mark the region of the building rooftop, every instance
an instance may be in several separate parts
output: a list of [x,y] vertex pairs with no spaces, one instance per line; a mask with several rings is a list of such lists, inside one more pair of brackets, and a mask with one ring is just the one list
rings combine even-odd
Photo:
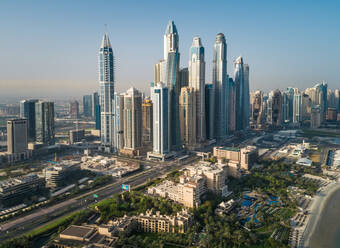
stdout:
[[90,227],[83,226],[79,226],[71,225],[60,234],[70,236],[76,237],[83,238],[87,236],[94,231],[94,228]]
[[32,181],[38,178],[37,174],[33,173],[30,173],[30,174],[23,176],[15,178],[11,178],[6,180],[0,181],[0,193],[4,189],[12,187],[16,185],[27,183]]
[[239,152],[240,150],[240,148],[234,147],[219,147],[216,149],[223,150],[232,151]]
[[303,165],[311,166],[313,161],[307,158],[300,158],[296,163],[296,164]]

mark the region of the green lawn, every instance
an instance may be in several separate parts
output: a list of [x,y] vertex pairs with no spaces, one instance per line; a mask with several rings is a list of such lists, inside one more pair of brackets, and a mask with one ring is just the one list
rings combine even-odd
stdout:
[[72,223],[78,223],[82,221],[82,220],[86,220],[91,214],[92,212],[89,210],[84,210],[65,216],[61,217],[58,219],[40,228],[35,229],[24,235],[31,239],[33,239],[41,235],[52,232],[52,231],[56,230],[60,227],[65,227]]

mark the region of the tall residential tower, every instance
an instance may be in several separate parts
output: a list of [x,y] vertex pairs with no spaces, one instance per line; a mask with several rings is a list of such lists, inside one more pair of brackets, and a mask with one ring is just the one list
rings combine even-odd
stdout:
[[111,151],[114,146],[114,112],[113,108],[114,94],[114,57],[112,49],[108,35],[105,33],[103,37],[99,53],[99,71],[100,93],[100,99],[101,121],[101,141],[103,148],[107,151]]
[[38,100],[32,100],[34,99],[30,100],[24,100],[20,101],[20,116],[21,118],[25,118],[27,119],[28,133],[28,140],[34,142],[36,137],[35,122],[35,105]]
[[249,127],[249,113],[250,113],[249,109],[250,105],[249,101],[249,67],[248,65],[243,63],[243,59],[240,55],[240,57],[238,57],[234,63],[235,71],[234,70],[234,75],[236,87],[236,110],[237,108],[236,117],[236,129],[239,130],[243,130]]
[[170,130],[169,134],[171,146],[171,149],[176,150],[180,148],[181,142],[180,137],[179,114],[179,97],[180,93],[179,76],[179,65],[180,61],[179,46],[179,38],[178,34],[177,29],[173,21],[170,21],[167,26],[166,31],[164,37],[164,60],[166,61],[165,76],[165,82],[168,88],[169,92],[170,119]]
[[214,136],[218,139],[222,139],[227,136],[228,128],[228,95],[229,97],[228,88],[227,61],[227,46],[224,34],[220,33],[217,34],[214,46],[213,61],[213,82],[215,94],[214,93],[215,100],[214,109],[215,107],[214,130]]
[[196,129],[196,141],[201,142],[205,140],[206,138],[205,102],[205,67],[204,52],[204,48],[202,45],[201,40],[198,36],[194,37],[192,45],[190,49],[189,68],[189,87],[193,88],[194,92],[195,102],[194,111],[196,115],[195,123]]
[[166,156],[166,154],[170,153],[170,139],[169,132],[170,126],[169,128],[170,121],[169,116],[170,118],[169,109],[169,94],[168,89],[164,83],[159,83],[151,87],[151,98],[153,105],[153,152],[148,153],[148,158],[156,158],[164,160]]

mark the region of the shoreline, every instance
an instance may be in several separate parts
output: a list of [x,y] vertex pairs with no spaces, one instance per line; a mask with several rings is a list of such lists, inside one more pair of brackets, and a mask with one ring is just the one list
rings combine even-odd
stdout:
[[331,184],[314,196],[313,202],[308,210],[309,212],[309,217],[305,228],[302,235],[301,240],[302,241],[300,247],[308,248],[310,244],[309,244],[322,215],[323,212],[326,204],[336,191],[340,190],[340,182],[338,181],[336,182]]

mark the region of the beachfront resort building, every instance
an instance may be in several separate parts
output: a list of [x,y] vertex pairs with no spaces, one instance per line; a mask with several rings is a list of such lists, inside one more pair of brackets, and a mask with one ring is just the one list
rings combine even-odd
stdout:
[[246,147],[241,148],[233,147],[214,147],[213,153],[214,157],[215,157],[219,160],[225,161],[228,166],[233,167],[247,171],[254,165],[257,159],[258,155],[258,149],[254,146],[248,146]]
[[191,214],[187,212],[189,211],[183,210],[175,215],[171,216],[161,215],[158,210],[154,215],[151,209],[144,214],[141,214],[136,217],[137,225],[137,230],[144,232],[151,232],[156,233],[160,232],[171,233],[185,233],[191,225],[193,218]]
[[225,180],[227,176],[227,164],[211,164],[207,162],[202,162],[193,166],[189,166],[184,169],[184,173],[179,178],[180,182],[176,183],[168,180],[166,180],[159,184],[155,186],[148,188],[148,194],[152,195],[156,195],[162,197],[167,198],[184,205],[186,207],[191,208],[198,207],[201,203],[200,198],[203,194],[209,190],[222,195],[225,196],[229,194],[228,188],[225,184]]

